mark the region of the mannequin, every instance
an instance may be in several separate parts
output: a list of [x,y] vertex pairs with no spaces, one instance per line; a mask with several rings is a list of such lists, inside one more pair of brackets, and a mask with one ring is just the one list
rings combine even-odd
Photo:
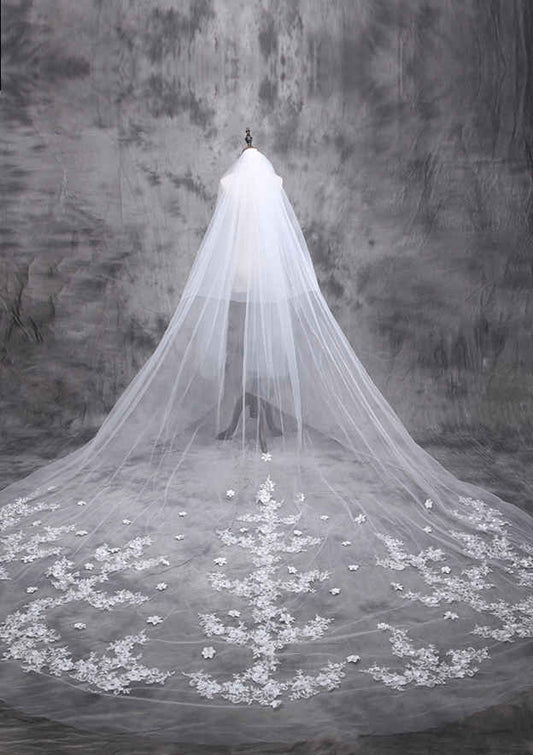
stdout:
[[[267,430],[275,437],[282,435],[282,431],[274,421],[274,408],[270,402],[254,393],[254,382],[247,391],[236,399],[234,408],[229,425],[215,436],[219,440],[228,440],[232,438],[238,425],[243,410],[249,409],[249,415],[251,419],[257,420],[257,431],[261,452],[268,452],[266,437]],[[250,276],[254,274],[261,275],[259,260],[250,256],[248,252],[248,247],[254,244],[254,233],[256,218],[250,208],[244,215],[235,253],[236,260],[235,267],[235,276],[232,288],[232,297],[236,300],[229,305],[235,309],[240,306],[235,303],[246,298]],[[256,149],[252,144],[253,138],[249,128],[246,128],[246,147],[241,151],[241,155],[245,150]],[[221,183],[227,192],[231,189],[231,175],[221,179]],[[281,177],[276,177],[281,188]],[[241,317],[246,316],[241,308]],[[255,271],[252,266],[252,259],[255,264]]]

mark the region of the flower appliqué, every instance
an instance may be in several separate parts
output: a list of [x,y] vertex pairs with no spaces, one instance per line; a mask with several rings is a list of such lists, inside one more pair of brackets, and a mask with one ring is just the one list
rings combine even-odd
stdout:
[[[244,618],[241,611],[233,609],[226,614],[235,621],[229,624],[215,613],[199,614],[199,621],[206,635],[249,650],[252,657],[251,666],[225,679],[217,679],[203,670],[185,674],[200,695],[209,699],[219,696],[233,703],[257,704],[275,709],[281,705],[284,695],[293,700],[307,698],[326,690],[332,690],[340,686],[347,661],[331,662],[314,673],[307,673],[298,668],[292,676],[282,676],[280,653],[287,645],[322,638],[334,618],[326,618],[318,615],[304,623],[298,623],[297,618],[283,605],[283,597],[314,592],[316,584],[329,578],[329,572],[319,570],[299,571],[292,565],[287,566],[289,578],[279,573],[281,554],[296,554],[306,551],[311,546],[319,545],[322,539],[307,535],[300,529],[290,529],[301,518],[301,513],[281,516],[279,510],[283,504],[274,499],[274,483],[268,476],[258,489],[255,499],[258,510],[240,515],[238,519],[257,526],[238,533],[228,529],[216,531],[224,545],[240,548],[249,553],[250,571],[243,579],[236,579],[218,571],[207,576],[216,591],[226,591],[242,600],[249,608],[250,618]],[[211,654],[202,656],[212,658],[215,650],[207,648]],[[332,588],[330,592],[340,594],[340,588]]]

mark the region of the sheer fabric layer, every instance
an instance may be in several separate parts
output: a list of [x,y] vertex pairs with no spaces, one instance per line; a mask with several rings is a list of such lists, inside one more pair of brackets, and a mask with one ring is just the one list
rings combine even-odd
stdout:
[[319,289],[306,243],[280,178],[262,152],[247,149],[221,179],[216,206],[180,302],[158,348],[120,398],[92,442],[0,492],[1,572],[0,640],[3,650],[0,696],[15,707],[82,727],[148,733],[162,738],[208,744],[229,744],[331,737],[348,740],[362,732],[387,733],[431,727],[501,701],[530,685],[529,642],[533,629],[531,518],[496,496],[455,479],[415,443],[369,377],[331,313]]

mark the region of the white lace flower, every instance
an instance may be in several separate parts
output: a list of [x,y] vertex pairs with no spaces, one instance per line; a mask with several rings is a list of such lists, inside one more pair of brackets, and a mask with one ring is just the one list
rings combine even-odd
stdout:
[[122,522],[124,525],[128,525],[132,523],[132,521],[126,518],[122,520]]
[[185,511],[181,511],[177,513],[179,517],[183,517],[187,516],[187,512]]
[[226,497],[229,499],[233,498],[235,495],[235,490],[231,489],[228,489],[226,492]]
[[146,620],[146,623],[153,624],[151,625],[156,625],[162,623],[163,619],[163,618],[157,615],[151,615],[153,616],[149,616]]
[[248,532],[249,528],[245,527],[241,527],[240,529],[239,527],[239,532],[243,533]]
[[395,591],[403,591],[404,589],[403,585],[399,583],[393,582],[392,581],[391,585]]
[[30,586],[26,588],[26,592],[30,594],[32,594],[38,590],[38,587],[36,586]]
[[352,571],[356,571],[359,569],[359,565],[355,564],[349,564],[348,567],[349,570]]
[[165,566],[170,566],[170,564],[169,560],[163,557],[159,559],[159,563]]
[[424,503],[425,508],[429,510],[433,508],[433,501],[429,498],[427,498]]
[[233,609],[231,609],[228,613],[229,616],[236,618],[240,617],[241,614],[239,610]]
[[[149,640],[143,632],[135,636],[120,637],[100,652],[93,652],[85,658],[74,656],[68,646],[57,644],[62,639],[58,631],[47,624],[48,614],[53,607],[81,601],[95,609],[112,610],[115,606],[140,605],[150,598],[142,594],[114,587],[107,591],[99,586],[109,581],[109,573],[122,571],[131,568],[137,571],[154,567],[161,563],[161,558],[142,558],[144,547],[152,542],[149,537],[137,537],[121,548],[111,549],[106,543],[99,546],[93,553],[94,560],[98,562],[101,570],[87,577],[59,551],[46,551],[45,555],[59,556],[43,573],[50,578],[50,585],[62,594],[30,602],[11,617],[16,619],[18,626],[13,625],[6,657],[23,662],[26,666],[23,670],[47,671],[56,677],[66,673],[76,681],[87,682],[93,690],[117,694],[130,692],[130,684],[140,681],[148,684],[162,683],[174,673],[146,667],[139,662],[143,655],[131,652],[136,644],[143,645]],[[46,533],[38,535],[40,543],[55,540],[60,528],[46,527]],[[69,623],[74,629],[81,630],[87,628],[83,622]],[[62,527],[61,531],[74,532],[75,526]],[[86,562],[85,569],[95,570],[95,564]],[[47,504],[46,510],[54,510]]]
[[225,565],[227,562],[227,558],[222,556],[223,557],[218,557],[214,559],[213,558],[214,563],[220,566]]
[[434,530],[433,529],[432,527],[428,525],[423,527],[423,531],[429,534],[430,533]]
[[[419,592],[407,591],[402,597],[432,607],[444,604],[462,603],[477,612],[491,616],[500,622],[500,626],[475,625],[472,633],[482,637],[510,643],[515,639],[533,636],[533,600],[529,598],[515,603],[501,599],[496,600],[486,593],[494,586],[487,577],[498,568],[511,575],[519,587],[533,584],[533,574],[526,571],[533,568],[533,558],[528,554],[533,553],[525,543],[512,544],[504,529],[508,524],[500,512],[487,506],[483,501],[460,497],[462,508],[452,513],[478,532],[450,530],[449,534],[460,544],[463,554],[477,562],[454,575],[451,568],[446,565],[436,569],[435,564],[443,561],[447,554],[440,548],[428,547],[418,553],[407,553],[401,540],[381,534],[377,537],[384,542],[389,552],[389,557],[385,559],[378,558],[378,564],[389,569],[404,570],[409,567],[415,569],[430,589]],[[454,621],[458,616],[447,611],[443,618]],[[457,649],[448,653],[451,657],[461,651]],[[472,668],[463,673],[470,675]]]
[[182,534],[178,534],[176,535],[175,536],[175,540],[180,541],[184,539],[184,535]]
[[302,503],[305,501],[305,496],[303,492],[301,492],[296,495],[296,501]]
[[89,533],[85,530],[77,530],[75,533],[76,536],[84,536],[88,534]]
[[321,515],[320,518],[321,520],[326,521],[330,518],[329,517],[328,515]]
[[78,506],[83,506],[88,505],[85,503],[87,502],[83,500],[79,500],[77,503]]
[[360,514],[356,516],[353,521],[357,524],[361,524],[365,522],[367,517],[366,516],[365,514]]
[[342,541],[341,545],[346,547],[351,545],[351,541],[347,540],[343,540],[345,541]]
[[350,655],[346,657],[346,661],[350,663],[358,663],[360,660],[360,656],[358,655]]
[[458,614],[450,611],[446,611],[443,615],[443,618],[449,620],[455,621],[459,618]]
[[207,646],[202,649],[201,654],[205,659],[209,659],[213,658],[216,653],[216,650],[211,646]]
[[159,591],[161,591],[166,590],[168,586],[167,583],[161,582],[156,585],[156,589]]
[[434,645],[417,648],[412,643],[405,630],[386,624],[379,624],[379,629],[388,629],[391,633],[390,642],[392,646],[392,653],[399,658],[408,658],[406,664],[400,669],[392,669],[375,665],[362,671],[371,675],[375,681],[380,681],[386,685],[401,691],[411,684],[418,686],[433,687],[437,685],[446,684],[447,680],[473,676],[479,669],[478,665],[489,657],[488,648],[477,650],[472,647],[448,650],[444,656],[439,653]]
[[32,522],[32,526],[38,526],[42,524],[42,520],[37,519]]
[[265,452],[261,454],[261,459],[266,462],[268,462],[272,460],[272,454],[269,452]]
[[[340,686],[346,661],[328,664],[313,673],[305,673],[300,669],[290,678],[277,678],[278,654],[288,645],[322,638],[333,619],[317,615],[302,624],[287,609],[280,599],[285,593],[290,596],[313,592],[315,583],[322,582],[331,576],[329,572],[316,569],[301,572],[289,562],[293,554],[305,551],[308,546],[319,545],[323,538],[307,536],[300,530],[290,530],[299,521],[300,514],[281,516],[278,511],[283,504],[283,499],[277,502],[272,496],[275,483],[269,477],[260,486],[255,498],[256,512],[240,514],[238,520],[254,523],[253,534],[240,535],[230,529],[216,530],[224,545],[238,545],[249,552],[249,558],[254,568],[242,577],[230,578],[220,571],[214,571],[208,575],[212,588],[218,591],[224,590],[247,602],[252,615],[253,623],[241,620],[225,624],[216,614],[200,614],[200,623],[207,637],[214,636],[231,644],[250,649],[254,658],[252,664],[230,680],[218,680],[201,670],[186,675],[199,694],[209,699],[219,695],[224,699],[236,704],[244,703],[275,707],[280,704],[284,692],[290,700],[303,699]],[[204,648],[203,657],[214,657],[214,648]],[[331,589],[331,595],[338,595],[342,592],[339,586]],[[279,573],[282,566],[289,572],[290,578]],[[237,619],[241,615],[233,610],[227,613]]]

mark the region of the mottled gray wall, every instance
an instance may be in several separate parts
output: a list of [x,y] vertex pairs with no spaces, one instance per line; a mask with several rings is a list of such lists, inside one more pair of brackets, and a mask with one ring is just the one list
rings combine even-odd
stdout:
[[[533,131],[533,3],[529,0],[72,0],[4,0],[3,51],[0,295],[1,412],[6,456],[35,448],[35,460],[56,454],[69,439],[89,437],[158,342],[173,311],[214,206],[219,176],[239,154],[246,125],[281,175],[308,242],[325,297],[371,374],[418,440],[490,440],[526,452],[533,444],[533,253],[532,249]],[[7,476],[15,479],[19,471],[14,460]]]

